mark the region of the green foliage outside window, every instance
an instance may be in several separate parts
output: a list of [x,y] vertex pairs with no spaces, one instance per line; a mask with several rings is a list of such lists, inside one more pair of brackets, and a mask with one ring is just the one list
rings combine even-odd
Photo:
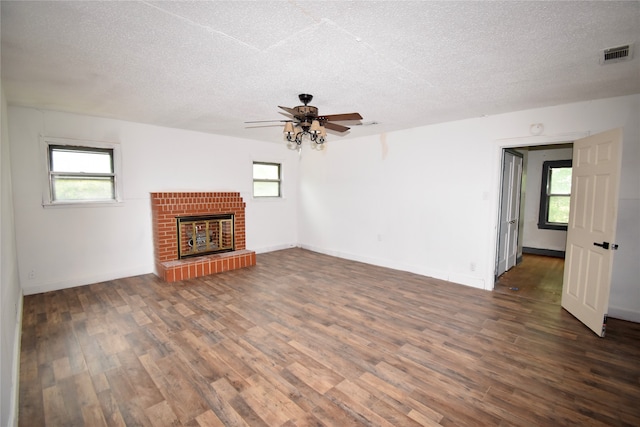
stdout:
[[569,220],[569,216],[570,198],[567,196],[552,196],[549,198],[548,213],[548,223],[558,223],[567,224]]
[[560,168],[551,168],[549,173],[550,175],[547,222],[552,223],[556,223],[567,224],[569,220],[570,198],[571,190],[572,167],[562,167]]
[[68,200],[72,201],[89,200],[113,200],[115,196],[114,193],[114,187],[112,178],[90,178],[68,177],[55,177],[52,181],[54,200]]

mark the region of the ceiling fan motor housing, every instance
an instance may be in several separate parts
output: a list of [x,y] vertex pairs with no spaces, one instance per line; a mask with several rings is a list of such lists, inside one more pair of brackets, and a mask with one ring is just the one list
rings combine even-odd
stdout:
[[[309,94],[300,94],[299,99],[305,105],[300,105],[293,108],[282,106],[277,106],[281,109],[285,111],[292,116],[293,120],[286,120],[293,123],[293,125],[302,128],[303,133],[309,133],[315,119],[317,120],[320,126],[333,131],[340,132],[346,132],[351,128],[332,122],[332,121],[362,120],[362,116],[358,113],[351,113],[337,114],[318,116],[318,108],[307,104],[312,100],[313,96]],[[321,129],[323,133],[326,131]],[[285,132],[290,134],[290,131]]]
[[300,122],[300,126],[311,126],[311,122],[317,118],[318,114],[318,110],[317,107],[304,105],[302,106],[293,107],[296,112],[297,113],[293,116]]

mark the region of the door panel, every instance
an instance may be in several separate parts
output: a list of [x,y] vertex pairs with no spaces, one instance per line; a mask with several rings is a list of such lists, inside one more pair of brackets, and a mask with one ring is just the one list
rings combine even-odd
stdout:
[[506,269],[508,270],[515,266],[517,261],[519,220],[522,168],[523,159],[519,157],[514,156],[511,168],[510,193],[509,220],[508,225],[508,231],[509,235],[507,249],[507,262]]
[[611,273],[616,230],[622,139],[622,133],[620,128],[575,141],[572,176],[572,190],[568,230],[562,300],[562,306],[597,334],[604,337],[611,282]]
[[517,260],[519,220],[520,212],[520,197],[522,176],[523,160],[520,156],[508,151],[504,151],[503,160],[503,170],[499,235],[498,250],[498,258],[496,270],[496,277],[507,271],[515,265]]

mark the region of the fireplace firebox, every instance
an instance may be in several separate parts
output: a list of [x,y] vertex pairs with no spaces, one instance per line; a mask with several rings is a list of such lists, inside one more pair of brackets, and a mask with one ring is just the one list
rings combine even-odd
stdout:
[[228,252],[235,250],[234,245],[234,214],[225,214],[222,215],[176,217],[177,223],[178,253],[179,259],[197,256]]

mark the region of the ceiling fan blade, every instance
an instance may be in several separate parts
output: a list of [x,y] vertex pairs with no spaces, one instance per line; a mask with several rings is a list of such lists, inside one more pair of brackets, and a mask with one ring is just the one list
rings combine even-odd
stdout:
[[255,129],[272,127],[276,127],[280,128],[283,126],[279,124],[257,124],[259,125],[250,126],[246,126],[243,128],[248,129]]
[[326,128],[330,130],[341,132],[345,132],[349,130],[351,128],[330,122],[324,122],[322,125]]
[[278,106],[278,107],[295,116],[296,113],[297,115],[297,111],[294,109],[282,106]]
[[293,120],[260,120],[258,121],[246,121],[243,123],[259,123],[276,122],[290,122]]
[[353,113],[337,114],[321,116],[320,118],[324,120],[335,121],[337,121],[361,120],[363,118],[362,117],[359,113],[355,112]]

